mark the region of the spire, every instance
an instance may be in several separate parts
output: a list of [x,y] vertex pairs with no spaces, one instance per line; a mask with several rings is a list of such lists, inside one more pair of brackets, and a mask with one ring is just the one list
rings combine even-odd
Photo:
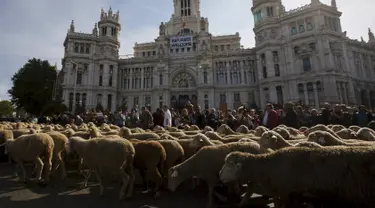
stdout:
[[363,36],[361,36],[361,42],[365,42]]
[[335,8],[336,10],[337,8],[336,0],[331,0],[331,7]]
[[116,20],[118,23],[119,19],[119,10],[117,10],[116,15]]
[[369,41],[375,41],[375,37],[373,32],[372,32],[370,28],[368,28],[368,31]]
[[74,20],[72,20],[70,25],[70,29],[69,32],[75,32]]

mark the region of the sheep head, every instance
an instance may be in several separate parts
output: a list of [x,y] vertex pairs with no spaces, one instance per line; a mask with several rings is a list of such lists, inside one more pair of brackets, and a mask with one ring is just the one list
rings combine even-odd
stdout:
[[126,138],[124,139],[129,139],[131,135],[131,133],[130,129],[129,129],[125,127],[124,127],[120,129],[119,136]]
[[193,148],[201,148],[199,147],[214,145],[209,139],[206,135],[202,134],[198,134],[193,137],[193,141],[190,143],[190,147]]
[[238,179],[242,170],[242,157],[243,153],[239,152],[233,152],[229,154],[228,154],[225,159],[225,162],[219,174],[220,180],[224,183],[228,183],[234,181]]
[[177,188],[185,179],[186,178],[183,173],[181,173],[179,166],[174,166],[168,170],[168,188],[171,192],[175,192]]
[[262,126],[258,126],[255,130],[255,136],[260,137],[261,137],[264,132],[268,131],[268,129]]
[[320,131],[316,131],[311,133],[308,135],[308,141],[314,142],[324,146],[328,143],[327,142],[325,136],[326,136],[326,132]]
[[290,137],[289,131],[287,129],[279,127],[277,127],[273,130],[278,133],[285,139],[289,139]]

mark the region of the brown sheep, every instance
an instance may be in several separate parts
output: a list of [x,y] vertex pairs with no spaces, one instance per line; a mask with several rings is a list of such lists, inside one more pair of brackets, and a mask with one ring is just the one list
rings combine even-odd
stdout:
[[[158,142],[164,147],[166,154],[166,159],[162,172],[161,171],[162,176],[166,177],[168,173],[168,169],[184,161],[185,159],[184,150],[182,146],[176,141],[170,140],[160,140],[156,142]],[[163,187],[167,187],[167,181],[165,181],[162,183],[166,185]]]
[[164,166],[167,158],[166,151],[161,143],[157,141],[143,141],[135,139],[130,140],[134,147],[136,152],[134,160],[134,167],[140,170],[141,175],[145,185],[151,181],[155,183],[154,197],[157,198],[160,196],[160,188],[162,184],[163,180],[161,175],[164,171]]

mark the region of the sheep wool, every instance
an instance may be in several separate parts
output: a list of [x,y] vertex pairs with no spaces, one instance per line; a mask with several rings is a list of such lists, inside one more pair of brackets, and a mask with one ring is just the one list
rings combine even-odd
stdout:
[[202,179],[206,181],[209,189],[209,206],[213,206],[213,201],[214,189],[215,185],[219,182],[218,178],[218,174],[222,166],[223,166],[226,155],[234,151],[238,151],[252,153],[256,154],[260,153],[260,149],[258,144],[252,143],[241,143],[237,142],[233,143],[211,146],[206,146],[202,148],[193,156],[182,163],[169,169],[168,174],[168,187],[170,191],[174,192],[179,185],[184,181],[189,178],[195,176]]
[[372,192],[375,188],[375,181],[372,179],[375,174],[375,164],[372,162],[375,157],[375,149],[367,147],[341,147],[309,148],[298,148],[292,147],[283,149],[267,154],[257,155],[238,152],[231,153],[226,157],[224,166],[220,172],[220,178],[222,182],[228,182],[236,180],[240,178],[252,182],[254,186],[253,189],[256,193],[285,199],[292,194],[308,194],[320,198],[332,198],[353,204],[357,207],[375,207],[375,199]]

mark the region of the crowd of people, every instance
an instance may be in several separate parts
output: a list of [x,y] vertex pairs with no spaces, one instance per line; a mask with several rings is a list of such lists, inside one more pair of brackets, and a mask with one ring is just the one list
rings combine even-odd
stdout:
[[58,123],[63,125],[72,123],[79,125],[84,122],[93,122],[98,125],[105,123],[109,123],[117,125],[121,127],[125,126],[130,128],[139,127],[145,129],[152,129],[155,125],[164,126],[172,126],[181,127],[186,124],[192,125],[196,125],[201,128],[209,126],[215,129],[222,124],[226,124],[233,129],[243,125],[247,126],[249,129],[253,129],[260,125],[265,126],[271,129],[281,124],[296,128],[303,126],[310,127],[319,124],[340,124],[348,127],[351,125],[366,126],[373,120],[374,116],[372,112],[367,110],[365,106],[360,106],[357,108],[349,107],[345,105],[331,105],[325,102],[320,109],[312,109],[308,107],[289,103],[284,104],[281,108],[276,108],[271,104],[267,104],[265,110],[258,110],[252,109],[242,106],[237,109],[228,109],[226,113],[212,108],[208,110],[202,110],[199,105],[195,106],[188,102],[183,110],[169,109],[166,105],[152,113],[145,106],[139,109],[137,105],[127,112],[118,111],[113,113],[92,110],[80,115],[75,115],[63,114],[58,116],[33,118],[32,122],[43,123]]

